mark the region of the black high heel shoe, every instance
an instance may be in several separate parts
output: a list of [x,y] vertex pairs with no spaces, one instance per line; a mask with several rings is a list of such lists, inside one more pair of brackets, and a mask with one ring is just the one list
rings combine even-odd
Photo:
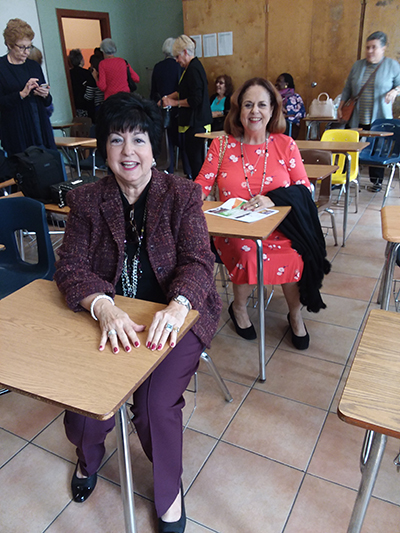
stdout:
[[159,517],[158,524],[158,533],[184,533],[186,525],[186,515],[184,503],[184,499],[182,483],[181,484],[181,517],[178,521],[172,522],[165,522]]
[[243,338],[247,340],[252,340],[257,338],[257,335],[254,327],[252,323],[248,328],[240,328],[236,320],[232,306],[232,302],[228,308],[228,312],[234,325],[237,334]]
[[288,313],[287,318],[289,325],[290,328],[292,332],[292,343],[295,348],[299,350],[304,350],[308,348],[309,346],[310,341],[310,337],[306,327],[305,325],[306,332],[306,336],[299,336],[295,335],[292,329],[290,319],[290,313]]
[[71,484],[71,488],[74,502],[82,503],[87,500],[93,491],[96,485],[97,481],[97,473],[94,474],[86,478],[79,478],[76,474],[78,466],[78,462],[77,464],[72,478]]

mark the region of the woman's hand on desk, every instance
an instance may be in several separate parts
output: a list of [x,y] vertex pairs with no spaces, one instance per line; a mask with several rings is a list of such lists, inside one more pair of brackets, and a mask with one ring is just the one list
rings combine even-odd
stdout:
[[257,211],[261,209],[271,208],[275,206],[271,199],[267,196],[259,195],[257,195],[254,197],[241,207],[245,210],[256,211]]
[[113,353],[119,353],[119,342],[127,353],[131,350],[131,346],[140,347],[140,342],[137,336],[137,332],[144,331],[146,326],[137,324],[130,318],[128,314],[106,300],[99,300],[95,308],[95,312],[99,322],[101,330],[101,337],[99,351],[104,351],[108,339]]
[[177,335],[188,313],[188,309],[184,306],[172,300],[166,308],[160,311],[155,314],[151,325],[149,329],[148,335],[145,346],[152,350],[160,350],[163,348],[169,337],[169,344],[172,348],[176,345]]

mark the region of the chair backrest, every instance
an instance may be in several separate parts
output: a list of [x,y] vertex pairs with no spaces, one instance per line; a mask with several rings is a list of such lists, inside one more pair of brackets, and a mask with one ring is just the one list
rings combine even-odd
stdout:
[[365,157],[372,158],[379,162],[388,159],[400,159],[400,119],[376,119],[371,126],[371,131],[381,131],[394,133],[393,135],[388,137],[384,137],[368,138],[369,146],[364,149],[360,154],[361,161]]
[[[316,186],[315,191],[315,196],[314,200],[319,211],[322,211],[330,206],[331,200],[331,176],[320,181],[319,186]],[[313,164],[332,165],[332,152],[321,150],[301,150],[300,152],[304,164]]]
[[[355,130],[345,129],[330,129],[324,131],[320,141],[335,142],[359,142],[359,132]],[[339,165],[339,170],[334,173],[334,176],[342,176],[346,174],[346,158],[344,154],[338,153],[333,154],[332,164]],[[357,178],[359,169],[359,153],[355,151],[348,151],[351,158],[351,180]]]
[[[28,273],[37,272],[37,279],[52,279],[55,269],[54,265],[55,259],[51,241],[49,234],[45,209],[43,204],[39,201],[24,197],[18,198],[5,198],[1,200],[0,215],[0,266],[10,267],[23,265]],[[22,259],[18,248],[15,231],[24,230],[36,233],[36,238],[38,257],[38,263],[28,263]]]
[[92,121],[90,117],[74,117],[72,121],[74,124],[70,129],[70,135],[73,137],[85,137],[89,138],[92,125]]

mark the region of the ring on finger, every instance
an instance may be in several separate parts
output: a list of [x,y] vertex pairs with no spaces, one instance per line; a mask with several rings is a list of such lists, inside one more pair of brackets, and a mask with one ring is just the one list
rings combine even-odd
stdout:
[[165,327],[165,330],[169,332],[172,332],[174,328],[172,324],[168,323],[167,323]]
[[179,327],[175,327],[174,329],[173,327],[173,331],[176,331],[177,333],[181,330],[180,329]]
[[108,331],[108,336],[117,335],[117,331],[114,329],[112,329]]
[[257,203],[259,202],[255,203],[255,208],[258,208],[259,207],[259,203]]

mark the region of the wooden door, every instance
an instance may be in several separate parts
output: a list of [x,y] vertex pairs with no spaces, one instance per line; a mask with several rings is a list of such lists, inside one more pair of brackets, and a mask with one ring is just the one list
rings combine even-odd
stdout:
[[382,31],[386,33],[388,37],[388,43],[385,55],[400,62],[400,0],[388,0],[379,2],[367,0],[366,4],[364,25],[363,32],[363,46],[365,47],[366,38],[372,33],[376,31]]
[[319,0],[269,0],[268,19],[268,77],[272,82],[283,72],[289,72],[294,78],[296,90],[303,98],[307,111],[312,100],[322,92],[327,92],[332,99],[341,93],[347,76],[353,63],[357,58],[361,5],[358,0],[327,0],[323,2]]

